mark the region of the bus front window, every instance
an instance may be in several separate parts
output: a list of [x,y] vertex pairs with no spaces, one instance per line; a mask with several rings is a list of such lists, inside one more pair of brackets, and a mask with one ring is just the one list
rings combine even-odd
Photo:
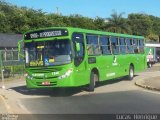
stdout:
[[71,48],[70,41],[68,40],[52,40],[54,41],[37,42],[27,43],[25,44],[26,66],[52,66],[57,65],[66,64],[71,62]]

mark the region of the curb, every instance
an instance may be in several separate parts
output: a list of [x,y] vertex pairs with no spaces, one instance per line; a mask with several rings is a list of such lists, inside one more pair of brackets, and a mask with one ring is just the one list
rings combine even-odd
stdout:
[[[142,83],[141,84],[140,81],[138,83],[136,80],[135,85],[149,90],[158,91],[160,91],[160,89],[158,88],[146,85],[145,85]],[[141,82],[144,81],[144,80],[141,80],[142,81]]]

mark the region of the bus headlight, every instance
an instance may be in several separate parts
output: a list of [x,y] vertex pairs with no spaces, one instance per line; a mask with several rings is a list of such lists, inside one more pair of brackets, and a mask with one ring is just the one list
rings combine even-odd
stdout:
[[70,76],[73,71],[72,67],[71,69],[70,69],[64,74],[58,77],[58,79],[62,79]]

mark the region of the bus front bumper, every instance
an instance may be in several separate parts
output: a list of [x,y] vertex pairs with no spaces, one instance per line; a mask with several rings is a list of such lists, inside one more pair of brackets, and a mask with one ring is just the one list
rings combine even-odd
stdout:
[[51,79],[44,79],[46,80],[42,79],[33,79],[31,80],[32,79],[28,79],[26,78],[27,89],[28,88],[46,88],[61,87],[73,87],[80,86],[79,84],[73,81],[72,76],[69,77],[61,79],[57,78]]

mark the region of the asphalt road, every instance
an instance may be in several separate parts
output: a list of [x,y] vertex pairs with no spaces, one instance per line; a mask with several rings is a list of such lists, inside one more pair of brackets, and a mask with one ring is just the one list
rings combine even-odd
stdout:
[[135,81],[137,80],[155,76],[160,75],[159,67],[157,65],[155,68],[149,69],[144,72],[136,74],[136,75],[133,81],[128,81],[123,78],[111,81],[107,81],[100,84],[95,90],[96,91],[92,93],[85,91],[84,87],[76,88],[56,89],[52,89],[48,90],[44,89],[30,90],[26,89],[24,81],[19,82],[12,84],[8,84],[7,89],[2,92],[5,96],[9,105],[13,108],[13,113],[21,113],[44,114],[99,114],[120,113],[118,114],[127,113],[160,113],[160,93],[143,89],[134,85]]
[[107,93],[95,94],[79,96],[59,97],[51,97],[33,98],[23,99],[21,100],[23,104],[31,113],[50,114],[90,114],[95,113],[93,114],[99,113],[97,114],[110,113],[160,113],[160,95],[151,94],[151,93],[142,92],[138,90],[133,90],[135,91],[126,91]]

